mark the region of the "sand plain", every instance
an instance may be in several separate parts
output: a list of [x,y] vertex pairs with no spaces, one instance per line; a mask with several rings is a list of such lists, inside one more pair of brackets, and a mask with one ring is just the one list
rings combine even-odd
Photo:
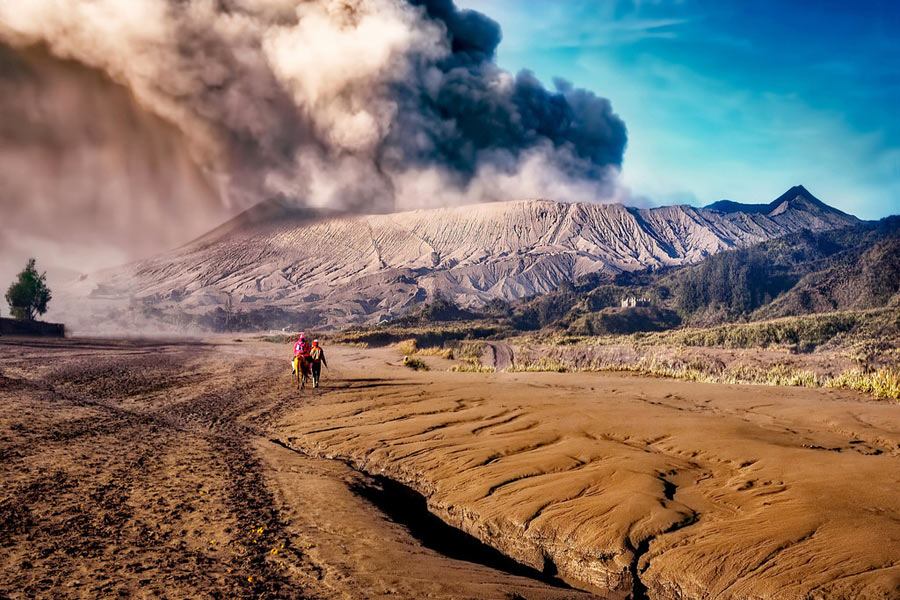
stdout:
[[[440,359],[428,358],[435,370],[416,373],[403,368],[393,351],[332,347],[323,388],[298,393],[290,386],[285,346],[255,342],[149,342],[97,340],[36,341],[0,339],[0,540],[0,598],[156,597],[161,598],[590,598],[900,598],[900,406],[843,391],[705,384],[605,373],[448,373]],[[428,519],[425,506],[452,529]],[[524,565],[512,564],[492,548]]]

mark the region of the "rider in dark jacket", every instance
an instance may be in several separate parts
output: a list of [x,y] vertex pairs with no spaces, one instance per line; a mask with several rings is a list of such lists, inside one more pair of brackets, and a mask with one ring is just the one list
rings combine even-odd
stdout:
[[314,387],[318,387],[321,370],[321,366],[324,365],[327,367],[324,351],[319,344],[317,339],[312,341],[312,346],[309,353],[309,357],[311,361],[311,366],[313,382]]

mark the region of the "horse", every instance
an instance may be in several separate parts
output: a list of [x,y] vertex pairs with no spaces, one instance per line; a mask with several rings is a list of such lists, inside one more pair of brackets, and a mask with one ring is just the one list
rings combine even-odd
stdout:
[[301,355],[294,358],[294,373],[296,374],[297,384],[297,389],[304,389],[307,382],[311,376],[311,362],[308,356]]

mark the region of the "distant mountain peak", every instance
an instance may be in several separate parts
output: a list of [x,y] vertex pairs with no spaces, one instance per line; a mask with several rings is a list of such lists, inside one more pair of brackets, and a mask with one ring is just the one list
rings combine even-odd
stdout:
[[791,209],[822,214],[838,215],[843,217],[847,217],[851,219],[855,218],[823,202],[812,194],[803,185],[797,185],[792,187],[768,205],[770,209],[767,214],[770,216],[775,216],[783,213]]
[[793,186],[782,195],[779,199],[791,195],[801,195],[806,197],[810,199],[818,201],[802,184]]
[[791,203],[808,203],[821,208],[829,209],[833,209],[810,193],[803,185],[797,185],[792,187],[768,205],[777,208],[786,202]]
[[828,205],[817,198],[802,185],[795,185],[771,202],[767,204],[746,204],[728,200],[720,200],[709,205],[704,208],[724,213],[736,213],[763,214],[773,218],[790,210],[801,211],[813,213],[841,216],[851,220],[856,220],[856,218]]

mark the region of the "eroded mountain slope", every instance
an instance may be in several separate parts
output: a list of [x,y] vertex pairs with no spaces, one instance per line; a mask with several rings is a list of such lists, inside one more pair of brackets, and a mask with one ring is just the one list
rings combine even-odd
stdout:
[[720,250],[755,243],[805,228],[820,230],[855,224],[856,218],[807,200],[808,192],[798,187],[794,198],[781,202],[768,213],[729,211],[678,206],[642,210],[617,204],[573,204],[533,200],[366,216],[301,214],[272,201],[191,244],[170,253],[83,279],[78,285],[78,292],[96,299],[137,302],[166,313],[202,313],[218,306],[247,311],[275,306],[294,311],[310,311],[310,324],[341,324],[389,319],[437,292],[464,306],[478,305],[495,298],[509,300],[549,291],[562,283],[590,273],[609,273],[692,263]]

